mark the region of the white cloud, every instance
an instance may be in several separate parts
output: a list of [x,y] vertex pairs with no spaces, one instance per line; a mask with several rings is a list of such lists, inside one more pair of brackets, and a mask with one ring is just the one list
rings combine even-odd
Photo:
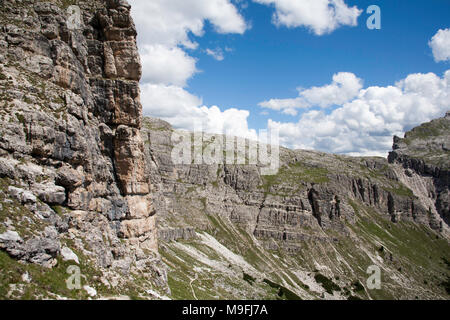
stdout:
[[257,138],[255,130],[249,130],[247,120],[250,113],[246,110],[240,110],[232,108],[222,111],[216,106],[208,107],[202,105],[202,100],[194,95],[179,87],[175,86],[171,86],[147,84],[141,85],[141,98],[144,109],[144,114],[160,118],[170,123],[176,128],[190,130],[194,130],[195,124],[200,124],[205,132],[222,134],[227,132],[233,132],[234,135],[253,139]]
[[317,35],[323,35],[331,32],[343,25],[353,26],[357,26],[357,20],[362,11],[355,6],[351,7],[347,6],[343,0],[252,0],[255,2],[262,4],[275,6],[275,12],[273,16],[273,22],[278,26],[285,26],[291,28],[304,26],[312,30]]
[[429,43],[429,44],[432,49],[433,55],[436,62],[446,61],[450,61],[450,29],[441,29],[435,34]]
[[441,78],[432,73],[424,74],[412,74],[392,86],[384,87],[371,87],[361,90],[356,98],[344,104],[327,115],[324,111],[312,110],[303,114],[298,122],[278,122],[269,120],[269,127],[274,127],[280,129],[281,144],[294,148],[313,149],[336,153],[343,153],[351,155],[372,155],[385,156],[392,146],[392,135],[401,135],[407,130],[422,123],[443,115],[450,109],[450,70]]
[[143,72],[142,82],[146,83],[148,82],[153,84],[176,85],[183,87],[186,85],[186,81],[190,78],[197,72],[195,59],[187,55],[183,50],[178,47],[174,47],[170,48],[159,44],[154,45],[145,45],[140,47]]
[[202,104],[202,99],[177,86],[153,84],[148,83],[141,85],[141,100],[143,107],[143,111],[145,115],[151,115],[155,117],[166,118],[174,118],[183,113],[187,110],[192,109]]
[[315,105],[326,108],[335,104],[342,104],[356,97],[362,87],[362,80],[356,77],[353,73],[341,72],[333,76],[332,84],[321,87],[316,87],[306,90],[300,91],[300,95],[304,97],[311,105]]
[[136,0],[129,0],[132,7],[132,15],[138,31],[138,45],[140,50],[143,69],[143,76],[142,81],[146,83],[185,86],[187,81],[197,72],[196,65],[196,60],[186,53],[185,49],[196,49],[198,44],[189,38],[189,33],[201,37],[204,33],[204,25],[206,20],[210,21],[218,33],[232,33],[243,34],[247,28],[246,22],[232,3],[228,0],[154,0],[150,1]]
[[286,114],[295,115],[298,113],[295,109],[307,108],[311,106],[302,98],[300,96],[299,98],[289,99],[271,99],[257,104],[261,107],[278,111],[281,111]]
[[322,108],[327,108],[333,105],[340,105],[345,103],[356,97],[362,88],[362,80],[358,78],[352,73],[345,72],[341,72],[334,75],[331,84],[320,87],[314,87],[305,90],[298,87],[299,97],[292,99],[273,99],[259,103],[260,107],[281,111],[286,114],[295,116],[297,113],[296,109],[311,108],[309,107],[318,106]]
[[224,56],[223,52],[220,48],[213,50],[208,48],[207,50],[206,48],[206,53],[212,57],[216,60],[218,61],[222,61],[224,60]]

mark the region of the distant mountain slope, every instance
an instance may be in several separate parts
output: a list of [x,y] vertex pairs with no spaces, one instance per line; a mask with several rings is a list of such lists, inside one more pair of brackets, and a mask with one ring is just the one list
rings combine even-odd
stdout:
[[429,197],[433,199],[436,210],[447,224],[450,224],[449,198],[450,174],[450,112],[447,112],[446,116],[421,125],[406,133],[403,139],[395,137],[393,149],[388,158],[390,163],[400,163],[404,168],[412,170],[419,175],[432,178],[434,187],[430,192]]
[[[169,284],[174,298],[244,298],[361,299],[374,298],[404,299],[425,298],[448,299],[445,287],[450,251],[447,226],[436,211],[433,195],[435,188],[433,178],[406,170],[401,164],[389,162],[382,158],[356,158],[309,151],[281,149],[281,168],[275,176],[261,176],[258,166],[221,164],[211,165],[174,165],[171,158],[173,129],[169,124],[157,119],[144,118],[143,132],[147,147],[155,207],[157,211],[161,255],[168,266]],[[381,290],[368,290],[366,268],[376,264],[382,269],[383,284]],[[208,134],[205,141],[212,141]]]
[[[448,299],[450,255],[448,214],[448,116],[413,130],[403,139],[397,139],[389,160],[373,157],[356,158],[311,151],[280,149],[280,170],[272,175],[261,175],[261,164],[175,164],[173,160],[173,128],[163,120],[143,118],[139,92],[141,69],[136,43],[136,30],[130,16],[130,7],[125,0],[92,1],[80,0],[0,0],[0,218],[0,299],[159,299],[163,298],[184,299]],[[81,23],[76,29],[67,24],[71,4],[80,5]],[[369,266],[381,270],[381,289],[375,289],[367,283]],[[70,287],[67,282],[79,272],[81,287]],[[223,137],[205,135],[206,144]],[[193,151],[202,154],[203,146]]]

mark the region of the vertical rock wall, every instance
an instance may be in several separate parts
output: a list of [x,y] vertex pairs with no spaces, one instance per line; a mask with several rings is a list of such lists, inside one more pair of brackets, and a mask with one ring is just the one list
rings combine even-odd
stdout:
[[[0,178],[10,179],[8,183],[25,190],[29,190],[41,200],[51,214],[57,216],[50,207],[55,205],[70,209],[69,229],[91,237],[98,227],[99,239],[93,246],[101,265],[108,266],[125,257],[125,251],[146,249],[156,251],[156,227],[149,192],[149,176],[144,155],[144,144],[141,136],[142,110],[139,86],[141,67],[136,42],[136,29],[130,15],[130,5],[124,0],[90,1],[73,1],[80,9],[79,25],[68,24],[77,12],[68,10],[68,1],[0,0],[0,89]],[[119,237],[131,246],[125,250],[120,244]],[[94,226],[93,216],[102,223]]]

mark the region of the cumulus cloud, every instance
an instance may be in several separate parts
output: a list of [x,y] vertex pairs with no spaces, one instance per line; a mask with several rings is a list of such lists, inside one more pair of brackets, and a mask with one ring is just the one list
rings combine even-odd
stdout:
[[436,62],[446,61],[450,61],[450,29],[441,29],[434,35],[429,44],[432,49],[433,55]]
[[247,120],[249,115],[248,110],[240,110],[232,108],[222,111],[216,106],[208,107],[202,105],[202,100],[196,96],[177,86],[169,86],[161,85],[145,84],[141,86],[141,98],[145,114],[149,114],[167,121],[177,128],[189,130],[194,130],[196,125],[201,125],[203,131],[211,133],[220,133],[233,132],[234,135],[248,138],[253,140],[257,139],[256,131],[249,129]]
[[300,97],[299,98],[287,99],[272,99],[262,102],[258,104],[260,107],[274,110],[283,112],[282,113],[294,116],[298,113],[296,109],[307,108],[309,107],[309,105],[304,98]]
[[412,74],[392,86],[384,87],[371,87],[360,90],[357,97],[345,103],[328,114],[322,111],[312,110],[304,113],[297,122],[278,122],[269,120],[268,124],[270,128],[276,128],[280,130],[281,144],[292,148],[313,149],[336,153],[342,153],[352,155],[371,155],[386,156],[392,145],[392,136],[397,135],[401,136],[404,132],[422,123],[443,115],[450,109],[450,69],[441,78],[433,73],[421,74]]
[[362,80],[357,77],[352,73],[345,72],[341,72],[334,75],[331,84],[320,87],[314,87],[307,89],[298,88],[299,93],[299,97],[292,99],[273,99],[259,103],[259,106],[266,108],[283,112],[284,114],[293,115],[297,114],[297,109],[309,108],[315,106],[323,108],[327,108],[333,105],[340,105],[345,103],[356,97],[362,88]]
[[339,27],[344,25],[353,26],[357,26],[357,20],[362,11],[355,6],[351,7],[347,6],[344,0],[252,0],[255,2],[267,5],[272,5],[276,8],[273,17],[273,23],[279,26],[285,26],[291,28],[304,26],[313,31],[317,35],[321,35],[329,33],[333,31]]
[[[236,135],[256,139],[255,130],[249,130],[247,120],[250,112],[233,108],[222,111],[216,106],[209,107],[203,106],[201,98],[187,91],[186,86],[189,79],[198,72],[195,59],[188,54],[189,50],[197,50],[198,44],[191,39],[191,35],[199,37],[204,35],[204,25],[207,20],[211,23],[215,31],[222,34],[230,33],[241,34],[245,32],[248,27],[244,19],[230,0],[154,0],[150,1],[138,0],[128,0],[132,6],[132,15],[138,30],[138,42],[143,70],[143,75],[141,83],[141,98],[145,115],[162,118],[177,128],[193,130],[196,123],[203,124],[205,131],[213,133],[223,133],[231,129]],[[206,52],[218,60],[223,60],[223,51],[207,49]]]
[[138,42],[146,44],[160,44],[172,47],[181,44],[189,48],[195,48],[196,44],[189,39],[189,32],[196,36],[202,36],[204,32],[204,23],[208,19],[218,33],[236,33],[240,34],[244,33],[247,27],[245,20],[239,13],[235,6],[228,0],[154,0],[150,1],[136,0],[128,0],[132,6],[132,12],[133,18],[140,32],[139,33]]
[[141,47],[141,57],[143,72],[142,82],[146,83],[161,84],[168,85],[172,84],[184,87],[188,79],[192,77],[197,71],[196,64],[196,60],[188,55],[183,50],[178,47],[174,47],[170,48],[159,44],[154,45],[145,45]]
[[190,34],[198,37],[204,35],[204,24],[208,19],[218,33],[232,33],[243,34],[247,28],[245,20],[239,13],[236,7],[228,0],[154,0],[150,1],[130,0],[132,7],[132,15],[138,30],[138,42],[143,68],[143,81],[157,84],[185,86],[187,80],[191,78],[197,71],[196,66],[196,60],[187,54],[186,50],[198,48],[198,44],[190,38]]

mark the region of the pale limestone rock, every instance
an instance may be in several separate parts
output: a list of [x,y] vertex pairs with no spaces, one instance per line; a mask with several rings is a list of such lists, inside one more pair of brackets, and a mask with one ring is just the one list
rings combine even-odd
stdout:
[[127,196],[126,198],[129,210],[129,218],[136,219],[140,219],[149,217],[152,213],[152,208],[150,200],[150,196],[142,196],[138,195],[136,196]]
[[93,288],[87,285],[83,286],[83,288],[87,293],[90,297],[94,297],[97,296],[97,291]]
[[119,126],[116,131],[115,146],[115,161],[116,173],[120,182],[122,192],[127,195],[139,194],[143,195],[149,193],[149,181],[144,152],[144,145],[139,132],[137,129],[124,126]]
[[69,248],[67,247],[63,247],[61,250],[61,255],[64,261],[73,261],[78,264],[79,264],[79,259],[77,255]]

